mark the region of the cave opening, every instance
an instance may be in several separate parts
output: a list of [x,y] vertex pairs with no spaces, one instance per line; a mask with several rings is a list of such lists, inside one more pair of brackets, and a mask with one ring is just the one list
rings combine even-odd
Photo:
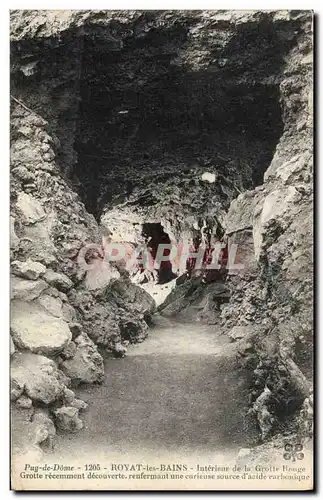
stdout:
[[[68,31],[59,39],[47,39],[42,42],[22,42],[13,46],[17,67],[12,79],[14,93],[48,120],[60,140],[59,160],[66,177],[76,181],[77,189],[88,211],[99,220],[103,212],[130,199],[136,188],[144,188],[150,182],[155,182],[162,193],[165,181],[175,176],[189,180],[189,186],[196,187],[195,171],[214,173],[215,169],[221,185],[223,180],[232,180],[238,188],[231,190],[231,200],[241,192],[261,184],[264,172],[270,164],[283,131],[283,121],[280,99],[279,80],[275,77],[283,63],[283,57],[293,42],[286,40],[287,34],[261,22],[256,27],[249,25],[238,29],[230,42],[222,47],[213,40],[201,45],[205,50],[207,62],[196,68],[194,51],[190,54],[193,42],[189,33],[191,21],[187,23],[152,27],[156,13],[147,19],[126,27],[115,23],[113,37],[110,31],[94,23],[81,33]],[[26,75],[26,62],[37,62],[32,74]],[[141,201],[151,206],[154,202],[147,192]],[[214,183],[213,190],[222,190],[218,183]],[[23,85],[24,91],[22,96],[19,90]]]
[[184,177],[193,164],[202,169],[207,165],[215,166],[220,174],[225,177],[235,175],[239,177],[240,189],[249,189],[262,183],[264,173],[270,163],[283,130],[278,84],[242,81],[228,68],[219,63],[215,71],[214,64],[202,70],[193,71],[185,66],[175,64],[176,57],[185,40],[185,32],[182,28],[169,33],[156,30],[139,39],[133,35],[124,40],[121,50],[111,50],[109,39],[105,43],[103,35],[88,35],[84,36],[79,88],[80,100],[74,146],[78,159],[73,172],[80,181],[80,193],[87,209],[99,219],[103,209],[112,207],[129,199],[135,187],[143,185],[144,180],[161,172],[169,176],[174,172]]
[[[155,261],[159,245],[171,245],[171,240],[169,236],[165,231],[161,223],[160,222],[156,223],[144,223],[142,226],[142,235],[147,246],[149,253]],[[157,272],[158,282],[159,285],[166,284],[177,276],[172,269],[172,262],[165,260],[167,261],[162,261],[160,267]],[[165,249],[162,255],[169,255],[169,251]]]

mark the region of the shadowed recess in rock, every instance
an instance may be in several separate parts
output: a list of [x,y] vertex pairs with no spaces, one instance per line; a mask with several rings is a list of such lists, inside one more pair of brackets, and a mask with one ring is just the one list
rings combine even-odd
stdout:
[[[18,60],[22,51],[31,55],[22,64],[38,62],[32,74],[25,75],[23,71],[14,71],[12,78],[13,87],[23,85],[28,89],[40,84],[38,101],[32,104],[46,116],[45,102],[50,98],[57,104],[57,126],[53,124],[60,141],[60,162],[68,177],[78,184],[78,190],[88,210],[99,218],[103,209],[128,200],[134,190],[149,187],[144,200],[150,206],[154,204],[154,194],[149,186],[152,177],[159,190],[163,191],[164,178],[174,174],[193,181],[197,169],[217,170],[220,183],[234,176],[237,187],[241,190],[260,184],[265,170],[269,165],[283,130],[279,91],[279,82],[276,78],[284,62],[284,56],[295,43],[296,20],[289,24],[284,21],[273,23],[266,19],[237,26],[223,23],[217,27],[218,35],[215,39],[209,26],[202,35],[199,31],[199,16],[187,16],[184,22],[158,22],[160,13],[143,12],[137,19],[124,25],[115,20],[111,21],[109,30],[93,22],[82,30],[74,28],[64,32],[59,39],[22,40],[11,47]],[[50,83],[42,89],[44,78],[50,78]]]
[[[238,33],[223,51],[211,46],[208,56],[210,60],[206,68],[195,70],[178,62],[178,54],[189,45],[187,26],[181,26],[150,30],[147,35],[138,37],[134,34],[125,38],[122,50],[116,51],[109,50],[109,44],[102,33],[99,44],[95,35],[85,36],[84,40],[80,78],[80,100],[75,147],[79,157],[74,171],[82,184],[82,195],[87,208],[98,216],[105,204],[115,204],[128,198],[135,185],[145,184],[145,179],[161,171],[170,163],[173,171],[183,176],[188,175],[184,170],[195,162],[202,167],[205,162],[214,161],[223,177],[227,175],[227,164],[233,159],[237,160],[236,168],[243,170],[245,162],[251,165],[251,177],[244,176],[245,187],[261,184],[263,174],[270,162],[283,129],[278,86],[274,84],[256,82],[242,74],[250,70],[251,58],[248,46],[251,39],[258,52],[252,54],[253,63],[259,64],[261,56],[272,63],[262,67],[265,77],[273,71],[273,65],[280,65],[282,47],[270,24],[259,24],[257,33],[251,28]],[[240,62],[235,62],[238,49]],[[152,204],[153,200],[147,198],[147,203]]]

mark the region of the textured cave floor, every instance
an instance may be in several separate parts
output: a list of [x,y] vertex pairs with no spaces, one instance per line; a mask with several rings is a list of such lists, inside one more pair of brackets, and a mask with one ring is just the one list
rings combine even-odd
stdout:
[[236,455],[239,449],[256,442],[258,432],[245,422],[248,376],[238,365],[234,345],[229,343],[226,337],[219,335],[213,327],[200,324],[184,324],[158,316],[147,340],[129,348],[127,357],[120,359],[106,359],[105,380],[101,386],[87,386],[77,390],[77,396],[89,403],[89,408],[81,416],[85,428],[77,434],[59,436],[54,456],[78,460],[82,456],[86,459],[115,460],[122,463],[146,460],[150,456],[157,459],[177,460],[181,457],[204,457],[209,460],[217,456]]

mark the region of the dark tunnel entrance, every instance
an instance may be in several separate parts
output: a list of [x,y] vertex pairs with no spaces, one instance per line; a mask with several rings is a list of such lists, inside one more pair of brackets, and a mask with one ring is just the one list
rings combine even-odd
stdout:
[[152,175],[171,162],[177,174],[181,175],[182,164],[198,164],[202,167],[209,162],[213,162],[224,176],[237,175],[241,177],[241,189],[249,189],[262,183],[264,172],[269,165],[283,129],[278,85],[242,82],[229,68],[214,69],[214,65],[202,71],[194,71],[172,63],[185,37],[183,29],[168,32],[169,40],[155,30],[155,40],[151,42],[152,33],[139,41],[134,37],[129,37],[122,51],[109,51],[102,36],[84,36],[82,67],[80,78],[80,96],[79,115],[74,146],[77,153],[78,161],[74,168],[74,174],[80,180],[82,197],[88,210],[99,218],[103,207],[111,207],[128,199],[136,185],[140,185],[144,175]]
[[[168,245],[172,243],[171,242],[169,235],[165,232],[163,226],[159,223],[144,223],[142,226],[142,235],[144,239],[147,246],[148,250],[151,255],[153,260],[155,260],[159,246],[164,244]],[[170,261],[162,261],[160,267],[157,272],[158,278],[158,284],[166,284],[177,276],[172,272],[172,265]],[[165,256],[169,255],[169,252],[166,248],[163,253]]]
[[[161,183],[175,175],[184,178],[194,168],[213,173],[216,168],[220,182],[213,188],[221,190],[221,179],[236,180],[237,190],[230,193],[226,208],[237,194],[262,183],[264,173],[270,164],[283,131],[279,76],[285,63],[285,56],[296,42],[293,36],[296,24],[262,21],[237,26],[233,34],[227,25],[219,25],[195,42],[190,31],[197,21],[189,15],[180,23],[159,23],[161,12],[151,12],[126,25],[113,21],[113,38],[107,27],[94,22],[81,32],[67,30],[60,39],[12,44],[13,55],[24,69],[25,52],[37,62],[35,74],[27,76],[21,71],[15,71],[12,78],[13,90],[19,98],[19,88],[24,85],[26,103],[42,113],[51,123],[60,143],[59,159],[67,178],[72,180],[87,209],[99,220],[102,212],[128,200],[137,187],[141,188],[148,178],[154,179],[158,173]],[[36,92],[38,98],[29,103],[29,95]],[[200,65],[200,50],[204,55]],[[219,39],[213,35],[218,31]]]

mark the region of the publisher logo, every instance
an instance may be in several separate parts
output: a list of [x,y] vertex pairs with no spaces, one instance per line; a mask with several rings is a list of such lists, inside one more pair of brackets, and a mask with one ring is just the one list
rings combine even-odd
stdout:
[[284,446],[285,451],[283,456],[285,460],[290,460],[294,462],[297,460],[304,460],[303,445],[299,443],[294,445],[288,443]]

